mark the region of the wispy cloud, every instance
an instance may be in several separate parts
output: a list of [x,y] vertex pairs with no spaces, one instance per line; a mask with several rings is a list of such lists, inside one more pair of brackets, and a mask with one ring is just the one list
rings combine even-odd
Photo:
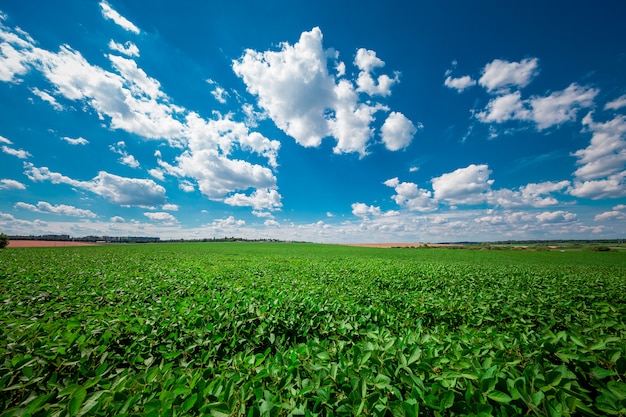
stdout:
[[40,201],[35,205],[22,202],[15,203],[15,208],[20,208],[40,213],[46,213],[76,217],[94,218],[98,216],[90,210],[82,209],[69,205],[60,204],[54,205],[44,201]]
[[100,5],[103,17],[107,19],[111,20],[116,24],[125,30],[136,34],[140,34],[140,29],[126,18],[120,14],[115,10],[105,1],[101,1]]

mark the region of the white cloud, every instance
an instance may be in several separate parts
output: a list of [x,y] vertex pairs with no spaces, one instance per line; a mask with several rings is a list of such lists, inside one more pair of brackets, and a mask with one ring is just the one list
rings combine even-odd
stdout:
[[526,87],[538,73],[538,58],[528,58],[518,62],[512,62],[496,59],[484,67],[482,75],[478,82],[482,86],[490,92],[506,90],[511,87]]
[[358,217],[364,218],[368,218],[370,216],[381,216],[382,212],[379,206],[369,206],[363,203],[357,202],[351,205],[353,214]]
[[60,111],[64,110],[64,107],[59,103],[58,102],[55,97],[54,97],[47,92],[34,87],[35,88],[31,88],[31,92],[40,98],[41,100],[46,102],[50,104],[55,110]]
[[181,180],[179,183],[179,190],[180,188],[183,192],[190,193],[195,191],[195,185],[191,182],[187,180]]
[[75,138],[65,137],[60,138],[71,145],[85,145],[89,143],[90,142],[86,139],[82,137]]
[[179,207],[178,205],[169,203],[168,204],[164,204],[162,207],[163,210],[170,211],[178,211]]
[[501,189],[492,191],[488,196],[488,201],[496,206],[500,206],[505,208],[520,207],[524,206],[529,207],[545,207],[559,204],[559,201],[551,194],[557,192],[563,192],[571,185],[570,181],[564,180],[557,182],[550,181],[539,183],[531,183],[520,187],[517,191],[509,189]]
[[107,2],[103,0],[100,3],[102,14],[104,18],[111,20],[116,24],[125,30],[137,34],[141,33],[140,32],[139,28],[112,8]]
[[130,57],[136,57],[140,56],[138,47],[133,43],[128,41],[123,44],[118,43],[113,40],[111,40],[108,45],[111,50],[118,52]]
[[395,84],[399,82],[399,74],[397,73],[392,78],[385,74],[381,75],[375,81],[372,75],[373,71],[377,68],[382,68],[386,64],[381,59],[377,57],[375,51],[359,48],[355,57],[354,63],[360,70],[356,83],[357,85],[356,92],[363,92],[371,96],[377,95],[388,96],[391,94],[391,87]]
[[605,122],[594,122],[591,112],[583,118],[583,124],[592,134],[592,138],[588,147],[577,151],[573,153],[577,160],[578,169],[573,173],[576,178],[580,180],[593,180],[607,177],[618,173],[626,167],[626,116],[618,116]]
[[494,181],[489,179],[491,172],[487,165],[478,165],[472,164],[465,168],[460,168],[450,173],[444,174],[431,180],[434,193],[434,197],[438,200],[445,200],[451,204],[478,204],[484,202],[488,196],[487,194]]
[[124,165],[126,165],[132,168],[138,168],[140,165],[134,156],[127,153],[126,149],[126,145],[124,141],[120,141],[115,144],[109,146],[109,149],[116,154],[120,155],[119,162]]
[[124,205],[148,207],[165,204],[165,189],[151,180],[147,179],[128,178],[115,175],[101,170],[96,177],[89,181],[84,181],[76,180],[58,173],[50,171],[48,167],[43,167],[39,168],[30,163],[25,163],[25,174],[33,181],[39,182],[44,181],[49,181],[55,184],[65,184],[91,192],[104,198],[115,204]]
[[610,102],[607,102],[604,107],[604,110],[617,110],[626,107],[626,95],[623,95],[618,98]]
[[560,223],[564,221],[569,222],[577,219],[577,215],[573,213],[565,211],[559,210],[560,211],[548,212],[544,212],[536,215],[537,220],[541,223]]
[[381,134],[383,142],[388,150],[394,151],[405,148],[410,144],[417,130],[414,124],[405,116],[401,113],[397,112],[391,112],[384,123],[381,129]]
[[18,181],[10,179],[0,179],[0,190],[22,190],[26,189],[26,186]]
[[396,194],[392,196],[395,202],[400,206],[408,209],[412,211],[423,212],[431,212],[438,209],[437,201],[433,199],[432,192],[418,187],[417,184],[409,182],[400,182],[397,177],[388,180],[384,182],[384,185],[394,188]]
[[456,89],[458,93],[462,92],[466,89],[475,85],[477,81],[467,75],[457,78],[453,78],[448,75],[443,84],[447,87],[452,89]]
[[345,65],[336,64],[337,74],[328,73],[328,60],[337,60],[339,53],[331,49],[324,50],[322,43],[322,31],[317,27],[302,33],[299,40],[293,46],[285,42],[281,43],[279,51],[259,52],[247,49],[241,58],[233,62],[233,70],[245,83],[249,92],[258,97],[258,104],[282,131],[291,136],[302,146],[318,147],[324,137],[332,136],[337,142],[334,153],[345,153],[356,152],[363,156],[367,154],[367,145],[373,135],[372,123],[376,112],[389,110],[386,106],[370,100],[360,101],[358,92],[362,92],[371,96],[378,95],[385,96],[389,94],[391,86],[398,81],[397,73],[394,78],[381,74],[375,82],[371,75],[371,71],[384,65],[374,52],[363,49],[357,51],[355,63],[361,71],[356,81],[341,78],[345,72]]
[[126,220],[123,217],[119,216],[114,216],[110,218],[110,221],[114,223],[125,223]]
[[572,187],[568,189],[569,194],[581,198],[587,198],[597,200],[607,198],[617,198],[626,197],[626,171],[622,171],[605,179],[584,181],[575,181]]
[[530,117],[530,111],[525,106],[521,99],[521,93],[517,91],[512,93],[497,97],[489,101],[485,110],[476,114],[477,119],[484,123],[502,123],[511,120],[528,120]]
[[28,152],[24,150],[20,149],[15,149],[5,145],[3,145],[0,149],[5,153],[16,157],[20,159],[26,159],[32,155]]
[[58,205],[53,205],[44,201],[40,201],[35,205],[22,202],[15,203],[15,208],[21,208],[40,213],[47,213],[75,217],[82,217],[93,218],[97,217],[96,214],[89,210],[79,208],[69,205],[60,204]]
[[17,83],[21,81],[17,77],[28,72],[29,68],[29,61],[28,52],[23,50],[31,48],[32,44],[32,39],[28,36],[16,30],[11,31],[0,22],[0,39],[3,43],[0,43],[0,81]]
[[211,93],[216,100],[221,103],[224,104],[227,102],[226,98],[229,97],[229,93],[223,88],[217,84],[214,80],[210,79],[207,79],[206,82],[211,85],[215,87],[213,91]]
[[598,90],[592,88],[580,86],[574,83],[568,86],[565,90],[554,92],[544,97],[535,96],[523,101],[519,91],[499,96],[489,101],[485,110],[476,114],[477,119],[484,123],[502,123],[513,120],[534,122],[539,130],[541,130],[575,120],[578,112],[582,108],[591,107]]
[[177,222],[177,220],[172,214],[165,212],[145,212],[144,215],[145,216],[154,221],[157,221],[167,223],[173,223]]
[[217,219],[213,221],[211,225],[219,229],[231,229],[240,227],[245,225],[247,223],[243,220],[238,220],[233,217],[235,216],[229,216],[228,218],[222,219]]
[[583,87],[573,83],[564,90],[555,92],[546,97],[534,97],[529,100],[530,105],[532,109],[532,120],[537,124],[537,128],[541,130],[570,121],[575,121],[578,109],[591,107],[596,96],[600,90],[587,87]]
[[6,138],[2,136],[0,136],[0,143],[4,143],[10,145],[14,144],[13,143],[13,142]]
[[282,207],[281,196],[276,189],[257,189],[252,194],[248,195],[241,193],[237,193],[224,199],[224,203],[234,206],[248,206],[252,207],[256,210],[264,210],[262,209],[275,210]]
[[148,170],[149,175],[161,181],[163,181],[165,180],[164,173],[161,169],[155,168]]
[[626,220],[626,212],[622,211],[614,210],[610,211],[607,211],[599,214],[594,217],[594,221],[609,221],[622,220]]

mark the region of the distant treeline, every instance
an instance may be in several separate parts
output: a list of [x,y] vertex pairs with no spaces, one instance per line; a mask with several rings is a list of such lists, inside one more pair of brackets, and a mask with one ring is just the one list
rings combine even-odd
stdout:
[[95,236],[73,237],[69,235],[59,235],[56,234],[52,235],[30,235],[26,236],[22,235],[17,235],[9,236],[9,240],[31,240],[54,241],[93,242],[120,243],[146,243],[159,242],[161,238],[157,237],[127,236]]

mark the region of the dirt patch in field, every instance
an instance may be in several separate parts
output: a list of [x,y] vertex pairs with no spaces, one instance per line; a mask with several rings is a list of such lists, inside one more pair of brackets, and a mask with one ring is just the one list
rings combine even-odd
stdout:
[[98,243],[86,242],[60,241],[29,240],[10,240],[8,246],[12,248],[45,247],[63,247],[86,246],[98,246]]

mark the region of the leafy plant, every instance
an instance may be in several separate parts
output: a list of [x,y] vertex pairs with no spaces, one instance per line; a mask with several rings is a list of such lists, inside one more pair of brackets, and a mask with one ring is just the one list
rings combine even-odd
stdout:
[[0,252],[0,407],[2,416],[35,415],[337,415],[624,415],[626,411],[626,270],[625,253],[436,250],[415,251],[278,243],[203,243],[194,244],[132,245],[83,248],[37,248]]

